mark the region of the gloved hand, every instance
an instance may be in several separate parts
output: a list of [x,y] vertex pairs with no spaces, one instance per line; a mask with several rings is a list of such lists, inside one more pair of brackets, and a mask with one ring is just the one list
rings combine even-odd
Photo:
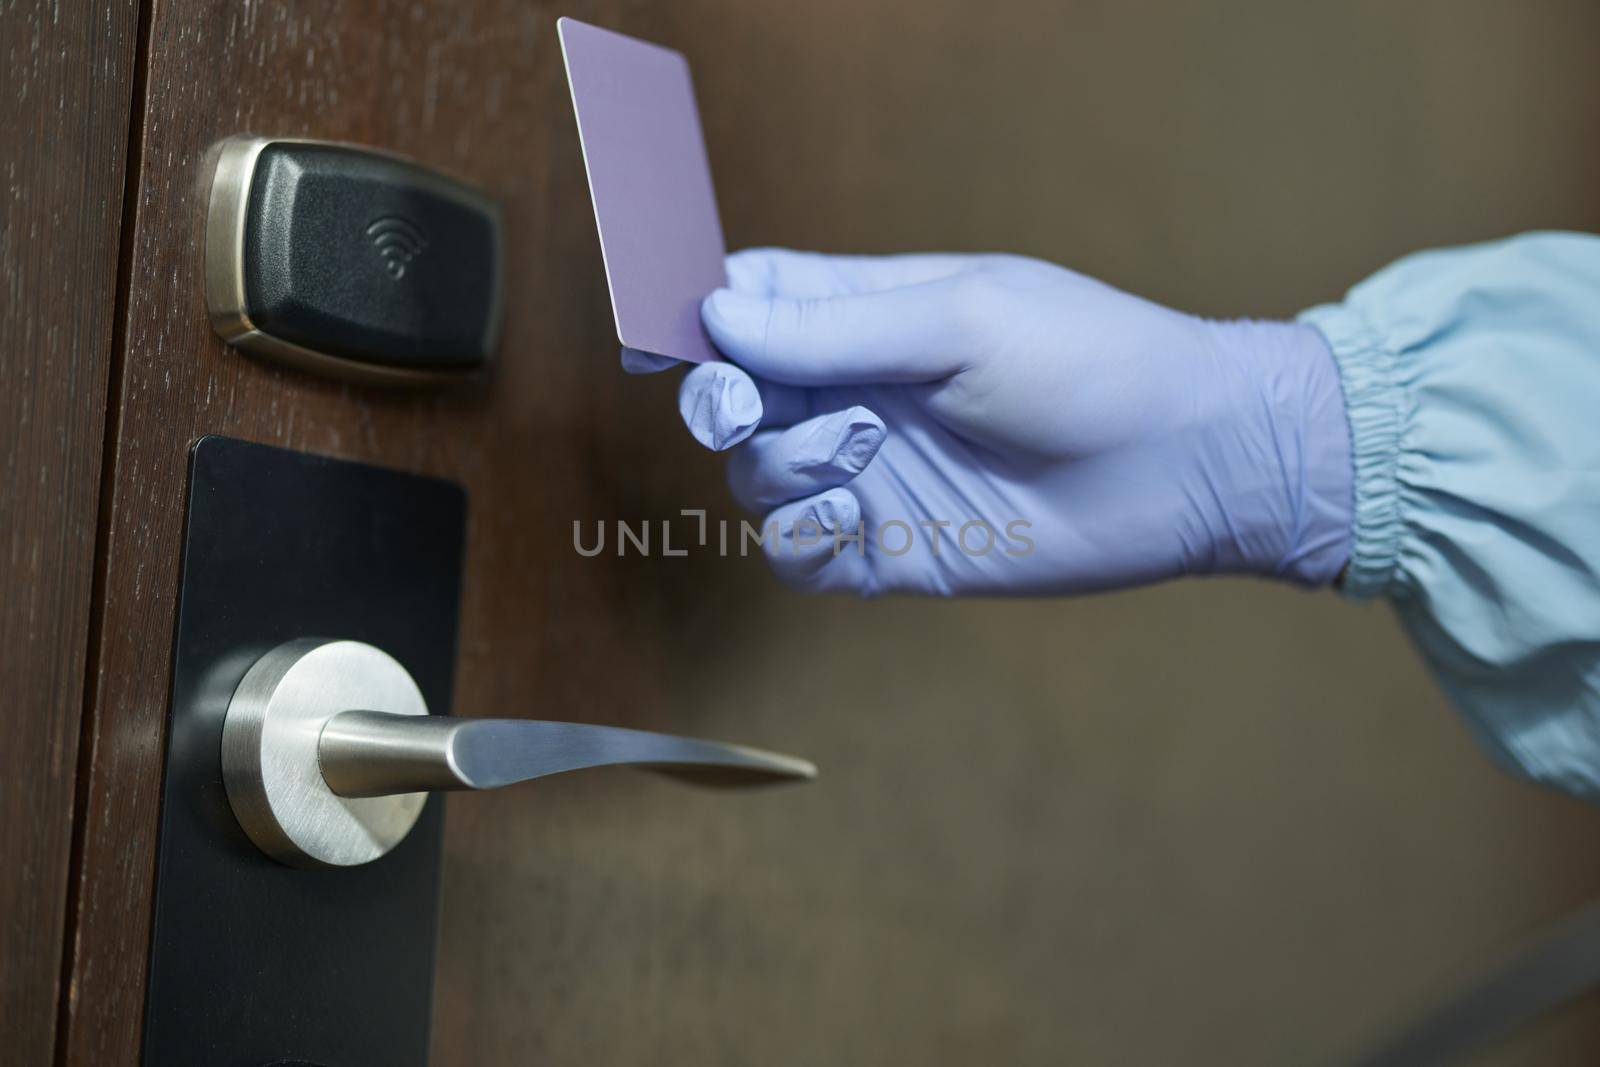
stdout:
[[1321,336],[1310,327],[1281,322],[1209,321],[1169,310],[1046,262],[1004,255],[849,257],[757,249],[728,257],[729,288],[712,293],[703,306],[703,323],[729,362],[697,365],[680,385],[680,409],[697,440],[718,451],[750,439],[730,454],[729,481],[738,500],[778,529],[763,547],[778,576],[798,588],[861,593],[1046,594],[1128,586],[1186,574],[1253,572],[1313,586],[1333,581],[1348,558],[1352,515],[1352,458],[1337,369]]

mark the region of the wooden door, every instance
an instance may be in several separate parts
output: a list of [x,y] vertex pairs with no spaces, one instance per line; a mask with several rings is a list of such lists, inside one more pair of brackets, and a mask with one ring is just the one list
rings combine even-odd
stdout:
[[[28,713],[44,727],[5,752],[4,802],[0,827],[42,874],[5,885],[7,1006],[33,1062],[130,1063],[139,1044],[187,446],[215,432],[453,478],[471,494],[456,713],[539,715],[728,737],[810,755],[824,770],[816,786],[730,802],[618,771],[456,801],[449,811],[434,1054],[436,1063],[1288,1062],[1350,1046],[1419,996],[1600,887],[1600,824],[1588,809],[1504,780],[1485,766],[1384,615],[1243,582],[1204,583],[1059,604],[859,603],[790,597],[752,560],[579,557],[572,521],[667,519],[690,507],[733,518],[716,458],[699,452],[677,426],[672,376],[629,380],[620,371],[553,26],[564,13],[682,47],[693,61],[729,240],[864,250],[999,248],[1048,256],[1196,311],[1290,314],[1409,248],[1537,225],[1600,226],[1600,157],[1576,130],[1600,86],[1584,45],[1598,27],[1587,0],[1553,1],[1532,15],[1484,2],[1290,11],[1262,0],[1224,5],[793,3],[476,0],[245,3],[145,0],[134,65],[128,7],[50,22],[55,6],[35,5],[38,34],[81,33],[94,69],[31,134],[34,200],[7,210],[94,254],[4,264],[36,346],[5,345],[37,383],[0,401],[73,426],[59,460],[48,444],[19,452],[6,494],[14,546],[59,545],[42,570],[7,561],[58,628],[26,653]],[[496,373],[478,386],[418,393],[375,392],[276,369],[224,347],[207,325],[199,281],[206,150],[237,131],[348,140],[393,149],[487,187],[506,207],[506,322]],[[1600,1028],[1592,1003],[1506,1052],[1506,1062],[1589,1062]],[[125,212],[116,144],[117,100],[131,100]],[[102,469],[94,389],[110,399]],[[6,22],[8,54],[49,57],[23,41]],[[28,618],[7,604],[7,654]],[[69,271],[83,274],[79,297],[52,297]],[[62,475],[63,494],[40,488],[28,471]]]

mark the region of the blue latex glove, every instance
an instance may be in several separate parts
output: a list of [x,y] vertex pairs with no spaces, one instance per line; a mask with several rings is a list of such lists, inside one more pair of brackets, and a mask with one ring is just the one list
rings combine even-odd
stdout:
[[1045,594],[1123,587],[1192,573],[1254,573],[1314,586],[1334,580],[1349,556],[1353,486],[1349,433],[1335,364],[1319,333],[1307,326],[1277,322],[1215,322],[1177,313],[1056,266],[1010,255],[846,257],[752,249],[728,258],[729,288],[710,295],[702,309],[705,326],[730,363],[700,364],[682,382],[679,405],[696,439],[719,451],[750,439],[730,455],[729,480],[738,500],[778,530],[763,547],[780,578],[803,589],[952,594]]

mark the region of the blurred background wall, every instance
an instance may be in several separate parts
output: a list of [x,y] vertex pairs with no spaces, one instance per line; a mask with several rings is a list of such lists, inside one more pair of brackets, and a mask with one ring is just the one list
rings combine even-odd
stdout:
[[[470,1032],[485,1062],[597,1062],[750,1063],[1276,1064],[1333,1062],[1498,957],[1518,936],[1600,894],[1600,812],[1502,776],[1475,749],[1385,610],[1240,580],[1212,580],[1072,601],[947,603],[797,598],[753,560],[654,559],[629,565],[640,657],[661,676],[676,728],[787,747],[817,759],[825,779],[777,804],[731,810],[724,801],[572,780],[453,808],[438,1021],[444,1043]],[[729,245],[771,243],[838,251],[1005,250],[1046,257],[1170,305],[1213,315],[1286,315],[1328,299],[1403,252],[1543,227],[1600,230],[1600,6],[1589,0],[1285,3],[1076,0],[672,1],[561,10],[683,49],[693,64]],[[698,505],[735,520],[718,459],[698,450],[677,423],[673,376],[613,383],[626,421],[597,444],[590,476],[615,480],[612,518],[665,517]],[[1600,1061],[1600,1000],[1590,998],[1483,1057],[1483,1064],[1585,1064]],[[550,200],[580,228],[588,211],[570,118],[551,136],[572,165]],[[555,891],[546,870],[591,870],[554,930],[527,923]],[[645,947],[604,934],[618,907],[657,918],[664,936]],[[598,252],[571,268],[596,320],[608,319]],[[565,107],[559,63],[544,63],[540,101]],[[638,973],[662,975],[651,998],[614,996]],[[564,1004],[559,1018],[516,1012],[516,1003]],[[488,958],[451,953],[452,940],[491,945]],[[674,847],[645,855],[631,845],[643,833]],[[560,818],[522,817],[531,802]]]

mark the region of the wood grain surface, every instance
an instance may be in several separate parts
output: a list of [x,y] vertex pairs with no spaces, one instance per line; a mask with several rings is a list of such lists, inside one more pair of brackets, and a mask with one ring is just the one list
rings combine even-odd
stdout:
[[22,1065],[48,1062],[55,1034],[93,568],[124,181],[137,6],[133,1],[61,5],[47,0],[0,3],[0,442],[0,680],[4,681],[5,709],[0,745],[0,1059]]
[[[1049,256],[1177,305],[1217,313],[1290,314],[1410,248],[1538,225],[1600,225],[1600,160],[1584,130],[1600,83],[1589,53],[1597,17],[1587,0],[1534,6],[1358,3],[1329,9],[1236,0],[1224,5],[1017,2],[809,3],[249,2],[153,0],[115,453],[65,1064],[128,1063],[138,1043],[186,452],[196,435],[221,433],[447,476],[468,487],[471,515],[455,713],[573,718],[726,738],[813,756],[824,772],[816,786],[743,797],[702,794],[618,770],[450,801],[434,1049],[436,1063],[1297,1063],[1357,1042],[1413,999],[1600,887],[1600,822],[1590,810],[1498,777],[1470,744],[1384,614],[1247,583],[1208,583],[1058,604],[858,603],[787,596],[754,560],[577,557],[572,521],[666,519],[695,506],[732,518],[717,459],[693,448],[676,422],[673,379],[621,376],[553,23],[563,13],[664,41],[692,58],[729,240],[868,250],[1000,248]],[[481,183],[507,208],[507,321],[499,363],[489,382],[443,393],[379,393],[280,371],[227,349],[209,331],[199,289],[206,150],[239,130],[370,142]],[[1591,1003],[1496,1062],[1591,1063],[1600,1025]]]

